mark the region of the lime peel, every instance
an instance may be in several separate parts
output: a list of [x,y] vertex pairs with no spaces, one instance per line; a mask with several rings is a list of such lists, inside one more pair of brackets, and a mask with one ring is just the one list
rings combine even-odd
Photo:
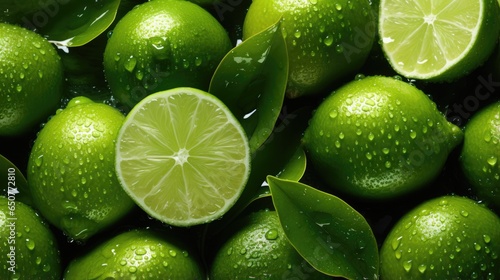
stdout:
[[118,135],[116,149],[116,171],[123,188],[142,209],[154,218],[173,226],[191,226],[210,222],[222,216],[234,204],[241,194],[248,178],[250,167],[250,153],[247,136],[238,121],[224,104],[213,95],[197,89],[184,87],[158,92],[146,97],[133,108],[127,117]]

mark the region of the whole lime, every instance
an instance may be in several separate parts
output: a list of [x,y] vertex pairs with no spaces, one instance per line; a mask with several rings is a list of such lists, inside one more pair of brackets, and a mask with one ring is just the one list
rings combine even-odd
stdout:
[[124,117],[119,111],[108,105],[93,102],[86,98],[77,97],[71,100],[67,107],[60,111],[49,120],[39,133],[31,152],[28,164],[28,182],[35,206],[48,221],[63,231],[72,239],[85,240],[99,231],[115,222],[129,212],[135,204],[122,189],[116,177],[114,168],[115,150],[115,139],[123,122]]
[[195,280],[201,280],[205,279],[204,273],[201,265],[195,253],[179,240],[159,231],[154,231],[150,229],[138,229],[122,233],[99,245],[83,256],[75,259],[70,263],[66,270],[64,279],[70,280],[77,279],[138,279],[163,279],[182,280],[186,279]]
[[305,133],[303,140],[309,158],[321,177],[332,187],[346,194],[367,199],[389,199],[412,191],[424,186],[435,178],[441,171],[452,149],[462,141],[463,133],[458,127],[448,121],[426,94],[414,86],[395,78],[379,76],[372,76],[350,82],[335,91],[322,102],[315,112]]
[[45,38],[34,32],[15,25],[0,23],[0,79],[2,86],[0,90],[0,136],[17,136],[30,130],[45,120],[58,106],[62,95],[63,75],[61,59],[54,48]]
[[0,195],[0,234],[1,240],[0,253],[3,259],[0,274],[0,279],[60,279],[61,271],[61,266],[58,246],[55,238],[47,223],[30,207],[16,200],[15,194],[10,194],[6,197]]
[[384,241],[380,251],[381,271],[381,279],[494,279],[499,276],[500,257],[500,218],[486,207],[468,198],[455,196],[445,196],[432,199],[421,204],[409,212],[397,222]]
[[242,217],[232,225],[230,229],[225,233],[223,243],[218,249],[210,269],[210,279],[216,280],[225,279],[296,279],[299,277],[306,277],[301,279],[330,279],[330,277],[321,273],[312,267],[306,260],[301,257],[295,249],[289,242],[281,226],[276,212],[268,210],[261,210]]
[[199,6],[188,1],[170,0],[172,1],[153,1],[141,4],[125,15],[117,24],[107,44],[104,55],[104,71],[110,87],[115,97],[125,105],[132,107],[149,94],[163,90],[179,87],[190,87],[207,90],[212,76],[219,63],[232,46],[227,33],[218,21],[208,12]]
[[243,37],[246,39],[264,30],[281,19],[281,29],[287,45],[289,60],[289,79],[287,91],[287,96],[292,98],[312,94],[321,94],[335,82],[339,82],[350,75],[354,75],[364,63],[370,52],[376,35],[376,20],[369,0],[352,1],[348,0],[333,1],[329,0],[254,0],[251,5],[245,18],[243,29]]
[[472,116],[472,117],[466,125],[464,131],[464,141],[460,157],[460,162],[463,172],[470,183],[473,190],[477,196],[493,206],[500,209],[500,162],[498,162],[500,158],[500,103],[496,102],[488,106]]

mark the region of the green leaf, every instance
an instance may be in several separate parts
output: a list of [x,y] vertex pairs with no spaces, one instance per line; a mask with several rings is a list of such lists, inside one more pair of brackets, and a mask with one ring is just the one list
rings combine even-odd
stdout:
[[33,205],[26,178],[20,170],[10,161],[6,158],[0,154],[0,173],[1,191],[0,195],[7,197],[9,196],[14,197],[16,201],[19,201],[31,206]]
[[24,23],[44,36],[51,42],[60,47],[75,47],[84,45],[91,41],[105,31],[114,21],[120,4],[120,0],[67,0],[63,1],[50,1],[40,6],[41,9],[28,18]]
[[273,202],[286,235],[290,242],[303,257],[315,268],[324,274],[352,279],[377,279],[379,270],[379,257],[377,243],[371,228],[362,215],[342,200],[330,194],[325,193],[301,183],[268,176],[268,181],[270,188]]
[[299,147],[281,172],[276,176],[282,179],[285,179],[293,181],[298,181],[302,178],[305,173],[306,168],[307,164],[306,155],[304,149],[301,147]]
[[249,38],[231,50],[220,63],[211,81],[209,92],[222,100],[239,120],[249,137],[250,151],[255,152],[266,140],[270,136],[278,118],[284,99],[288,75],[288,58],[286,44],[280,29],[280,21],[266,30]]

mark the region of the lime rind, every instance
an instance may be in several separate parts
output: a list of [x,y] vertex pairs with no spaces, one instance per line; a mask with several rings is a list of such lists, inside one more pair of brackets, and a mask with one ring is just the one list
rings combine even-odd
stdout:
[[499,29],[499,13],[498,4],[493,0],[462,0],[438,2],[432,1],[408,1],[382,0],[380,6],[379,29],[382,47],[389,62],[396,72],[408,78],[439,81],[457,79],[467,74],[483,63],[492,52],[497,41]]
[[152,94],[136,105],[128,115],[119,134],[116,147],[117,153],[116,168],[118,177],[124,189],[143,210],[154,218],[173,226],[190,226],[210,222],[222,216],[239,198],[249,176],[250,162],[250,153],[247,136],[240,124],[230,111],[219,99],[205,92],[191,88],[178,88]]

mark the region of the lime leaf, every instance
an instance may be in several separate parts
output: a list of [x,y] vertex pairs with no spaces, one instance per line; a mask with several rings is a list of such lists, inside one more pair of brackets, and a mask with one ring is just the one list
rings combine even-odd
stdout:
[[250,149],[252,153],[262,145],[270,135],[277,121],[284,98],[288,74],[288,58],[285,41],[280,30],[280,21],[262,32],[246,40],[231,50],[220,63],[211,81],[209,92],[224,102],[241,123],[249,137]]
[[379,267],[379,260],[377,243],[374,235],[369,225],[362,215],[341,199],[301,183],[268,176],[267,180],[269,184],[273,202],[286,235],[290,242],[297,250],[314,268],[328,275],[343,277],[350,279],[377,279]]
[[[35,29],[38,33],[43,34],[46,38],[57,46],[62,47],[75,47],[84,45],[91,41],[105,31],[114,21],[120,4],[120,0],[68,0],[66,1],[59,1],[54,4],[47,4],[40,6],[41,10],[33,14],[33,21],[28,20],[24,22],[28,28]],[[42,22],[36,16],[38,13],[43,14],[47,19]]]
[[15,197],[15,200],[22,202],[30,206],[33,205],[26,178],[20,170],[10,161],[6,158],[0,154],[0,173],[1,191],[0,195],[7,197]]
[[301,147],[299,147],[281,172],[276,176],[282,179],[285,179],[293,181],[298,181],[301,179],[305,172],[307,164],[306,155],[304,149]]

